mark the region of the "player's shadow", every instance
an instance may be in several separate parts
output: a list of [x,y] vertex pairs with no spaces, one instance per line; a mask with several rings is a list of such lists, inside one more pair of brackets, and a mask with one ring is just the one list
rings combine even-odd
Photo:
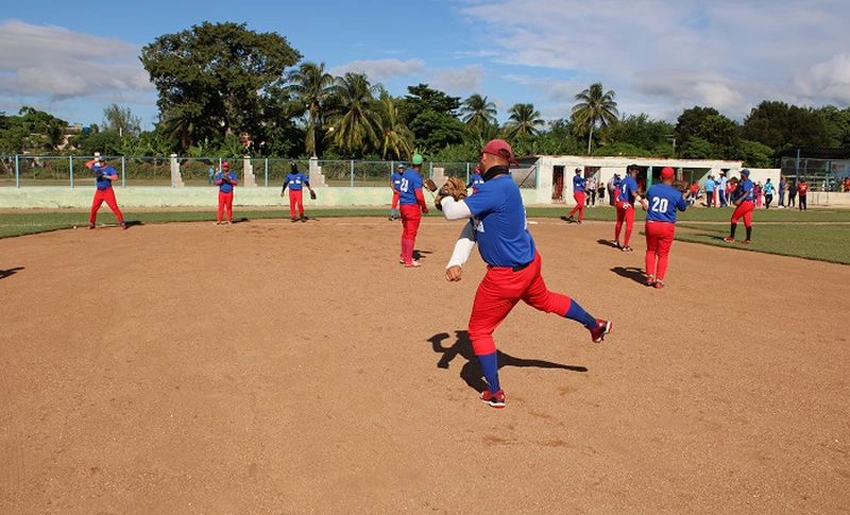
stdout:
[[619,248],[616,243],[610,240],[602,239],[598,239],[597,242],[598,244],[610,247],[619,249]]
[[0,270],[0,279],[4,279],[13,275],[20,271],[25,269],[25,267],[15,267],[13,268],[4,270]]
[[621,267],[617,267],[611,268],[611,271],[620,276],[626,278],[630,279],[643,285],[647,284],[646,283],[646,277],[643,272],[642,269],[634,267]]
[[413,259],[418,261],[419,260],[424,259],[426,255],[432,254],[432,251],[422,250],[415,249],[417,250],[414,250],[412,255]]
[[[451,363],[457,356],[461,356],[465,361],[461,367],[460,376],[470,387],[480,393],[487,389],[487,384],[484,380],[478,359],[474,354],[468,332],[464,330],[455,330],[455,343],[447,348],[443,343],[451,336],[446,332],[436,334],[428,339],[432,346],[433,351],[442,355],[437,363],[438,368],[448,369]],[[583,373],[589,371],[585,366],[568,365],[541,360],[518,358],[497,350],[497,361],[500,369],[506,366],[557,369]]]

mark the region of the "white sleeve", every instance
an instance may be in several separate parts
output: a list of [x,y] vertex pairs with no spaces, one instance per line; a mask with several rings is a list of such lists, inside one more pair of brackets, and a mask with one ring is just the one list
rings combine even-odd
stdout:
[[462,268],[469,257],[475,245],[473,222],[470,220],[464,227],[456,244],[452,255],[446,267],[447,269],[453,266],[459,266]]
[[455,201],[453,197],[446,197],[441,200],[442,211],[446,220],[458,220],[472,218],[472,214],[469,208],[463,200]]

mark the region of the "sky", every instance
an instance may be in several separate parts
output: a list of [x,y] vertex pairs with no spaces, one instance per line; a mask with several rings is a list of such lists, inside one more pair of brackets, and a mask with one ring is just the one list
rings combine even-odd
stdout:
[[614,92],[621,116],[641,114],[674,123],[683,110],[696,106],[711,107],[740,122],[763,100],[776,100],[803,106],[850,106],[850,36],[847,29],[850,5],[846,0],[786,0],[774,2],[746,0],[682,1],[660,0],[435,0],[403,1],[353,0],[216,2],[147,0],[143,2],[30,0],[5,7],[0,15],[0,111],[15,115],[25,104],[48,112],[72,123],[103,123],[103,108],[112,103],[129,108],[149,130],[157,120],[156,93],[139,59],[140,49],[162,35],[181,32],[205,21],[243,23],[254,32],[274,32],[283,35],[304,61],[323,63],[334,76],[350,71],[365,72],[373,83],[381,83],[394,96],[406,95],[408,86],[424,83],[463,100],[476,92],[496,104],[500,121],[506,121],[508,108],[517,103],[532,103],[546,121],[568,117],[575,95],[598,81]]

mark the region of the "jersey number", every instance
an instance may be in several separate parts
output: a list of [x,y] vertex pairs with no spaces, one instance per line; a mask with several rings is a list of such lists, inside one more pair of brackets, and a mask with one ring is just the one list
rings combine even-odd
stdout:
[[667,212],[668,206],[668,200],[664,198],[658,197],[653,197],[652,202],[651,211],[660,213]]
[[408,192],[409,190],[409,183],[408,179],[403,178],[401,181],[400,191],[404,192]]

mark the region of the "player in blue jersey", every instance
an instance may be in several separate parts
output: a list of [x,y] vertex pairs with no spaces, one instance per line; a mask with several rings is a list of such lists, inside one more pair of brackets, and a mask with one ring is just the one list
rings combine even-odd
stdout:
[[108,206],[112,211],[123,230],[128,228],[123,218],[123,215],[117,203],[113,188],[113,181],[118,180],[118,174],[116,170],[107,164],[106,158],[96,154],[95,159],[89,161],[84,165],[91,170],[95,175],[96,191],[92,203],[89,219],[89,229],[94,229],[96,225],[96,217],[102,203],[106,202]]
[[478,287],[469,321],[469,337],[489,387],[480,394],[480,399],[494,408],[504,408],[506,396],[499,383],[497,355],[493,332],[520,300],[539,310],[578,321],[589,330],[593,342],[601,342],[612,329],[613,324],[609,321],[594,318],[568,296],[548,290],[541,275],[541,257],[528,230],[524,207],[519,189],[510,174],[509,164],[516,164],[511,147],[505,140],[495,139],[488,142],[481,153],[482,177],[484,181],[477,193],[463,200],[456,201],[451,197],[443,198],[440,206],[446,219],[451,220],[470,219],[462,231],[446,268],[447,281],[461,281],[463,267],[477,242],[481,258],[487,263],[487,272]]
[[303,187],[307,187],[312,196],[314,193],[306,176],[298,170],[296,162],[291,162],[291,172],[285,177],[280,194],[282,198],[287,187],[289,187],[289,195],[291,222],[295,222],[300,221],[305,222],[309,219],[305,215],[303,201]]
[[232,211],[234,191],[234,187],[238,184],[238,178],[236,173],[230,171],[228,161],[222,162],[222,170],[214,176],[214,182],[219,188],[217,217],[216,225],[222,224],[224,211],[226,211],[228,224],[232,223]]
[[424,158],[419,154],[414,154],[411,161],[412,169],[407,169],[402,173],[399,191],[400,195],[399,200],[403,231],[401,237],[401,251],[399,261],[407,268],[420,268],[420,263],[412,258],[415,247],[415,241],[421,221],[422,214],[428,214],[428,209],[422,191],[423,182],[420,173]]
[[674,170],[668,166],[661,170],[661,183],[652,185],[647,192],[647,211],[645,229],[647,247],[645,260],[647,279],[647,285],[657,288],[663,288],[669,259],[669,253],[674,239],[677,211],[685,211],[688,205],[681,192],[672,186],[675,174]]
[[466,186],[467,189],[472,188],[473,195],[484,182],[481,176],[480,165],[476,165],[474,172],[469,182]]
[[[615,226],[615,238],[613,243],[624,252],[632,252],[633,250],[629,245],[635,219],[634,206],[635,202],[639,202],[645,209],[646,206],[645,201],[640,197],[638,185],[635,179],[639,170],[638,166],[634,164],[627,167],[627,175],[618,184],[615,194],[618,197],[615,204],[617,216],[617,220]],[[620,244],[620,234],[624,223],[626,224],[623,245]]]
[[[564,220],[581,224],[583,221],[586,198],[585,190],[586,188],[586,179],[581,175],[582,169],[576,167],[573,182],[574,199],[576,203],[575,207],[570,211]],[[578,212],[578,221],[573,217],[576,212]]]
[[398,219],[399,189],[401,185],[402,175],[405,169],[404,164],[400,163],[396,166],[396,170],[391,175],[390,185],[393,192],[389,220],[393,221]]
[[754,208],[754,201],[753,184],[749,178],[750,172],[748,169],[741,170],[741,179],[733,192],[731,200],[736,207],[731,218],[730,229],[730,235],[723,240],[730,243],[735,242],[735,235],[738,220],[743,217],[746,231],[746,239],[740,243],[748,244],[751,242],[752,230],[752,215]]

